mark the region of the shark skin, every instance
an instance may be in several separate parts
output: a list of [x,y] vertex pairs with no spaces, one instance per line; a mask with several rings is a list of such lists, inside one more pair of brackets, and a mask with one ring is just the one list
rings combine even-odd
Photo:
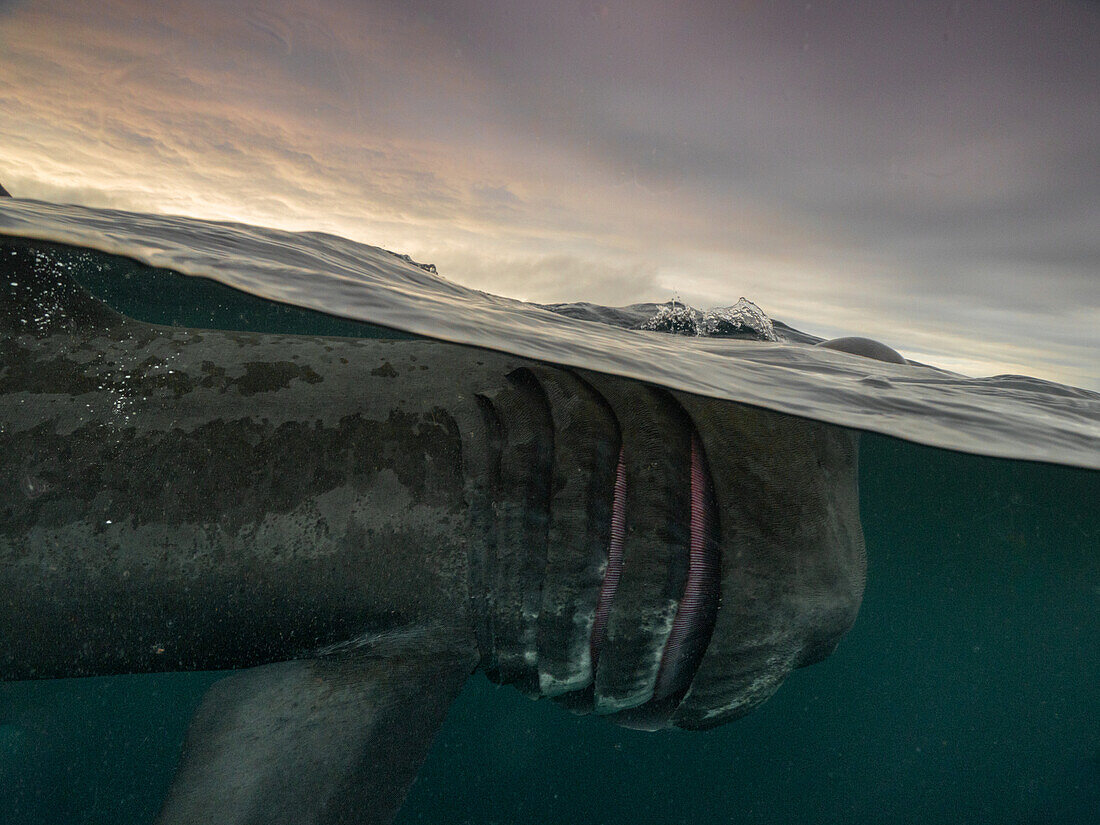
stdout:
[[159,823],[386,823],[397,811],[450,704],[469,674],[482,669],[491,679],[631,727],[705,729],[736,719],[771,696],[791,670],[827,657],[857,617],[867,566],[858,512],[857,435],[835,426],[623,379],[435,341],[334,338],[161,327],[120,316],[80,288],[48,247],[11,239],[0,250],[0,680],[219,669],[236,671],[210,689],[193,721]]

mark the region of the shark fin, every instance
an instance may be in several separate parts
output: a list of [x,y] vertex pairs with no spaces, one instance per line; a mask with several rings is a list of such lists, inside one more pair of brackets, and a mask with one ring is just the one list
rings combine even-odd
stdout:
[[1,185],[0,186],[0,197],[11,197],[10,193]]
[[345,823],[388,824],[398,810],[451,703],[476,663],[465,655],[370,656],[357,652],[334,657],[280,663],[241,671],[210,687],[188,730],[180,766],[157,821],[158,825],[193,825],[216,822],[226,825],[334,825]]

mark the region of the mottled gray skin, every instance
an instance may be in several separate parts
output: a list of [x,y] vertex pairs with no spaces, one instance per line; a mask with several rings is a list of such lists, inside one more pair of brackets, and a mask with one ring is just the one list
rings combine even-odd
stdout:
[[[823,659],[856,618],[866,564],[858,514],[855,435],[841,428],[615,378],[432,341],[388,341],[237,333],[151,326],[120,317],[88,296],[46,257],[18,243],[5,243],[0,258],[0,680],[175,670],[246,669],[213,687],[196,718],[160,822],[387,822],[396,810],[452,698],[477,666],[498,681],[633,725],[707,728],[738,717],[770,696],[792,668]],[[711,468],[721,580],[712,623],[691,637],[687,683],[664,701],[651,700],[664,647],[687,578],[689,454],[694,431]],[[607,560],[614,467],[621,451],[627,487],[623,574],[595,672],[588,643]]]
[[465,537],[468,531],[462,468],[462,412],[478,413],[462,387],[501,378],[502,358],[472,359],[458,367],[432,344],[302,339],[123,325],[58,342],[57,336],[7,338],[0,346],[1,450],[0,559],[5,575],[0,626],[17,631],[0,648],[0,678],[48,678],[142,671],[237,668],[311,655],[318,649],[372,633],[430,624],[456,631],[469,625]]

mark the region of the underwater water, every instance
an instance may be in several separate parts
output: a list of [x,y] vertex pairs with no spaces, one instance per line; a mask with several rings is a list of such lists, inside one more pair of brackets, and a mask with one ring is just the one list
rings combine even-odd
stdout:
[[[1095,398],[1090,393],[1024,381],[978,384],[930,372],[911,383],[894,366],[871,364],[852,378],[861,403],[916,440],[951,440],[952,426],[995,441],[995,451],[1059,458],[1081,466],[974,455],[867,432],[860,437],[860,509],[868,556],[867,586],[857,622],[829,659],[792,673],[777,694],[742,720],[707,732],[626,730],[594,717],[578,717],[475,675],[453,706],[396,822],[802,823],[836,822],[1095,823],[1100,819],[1100,479]],[[172,777],[190,715],[217,674],[199,673],[0,683],[0,823],[144,823],[152,821]],[[124,312],[158,323],[318,334],[391,336],[393,331],[250,297],[209,281],[128,279],[109,267],[83,271],[81,282]],[[847,388],[843,359],[822,375],[822,362],[770,344],[745,356],[782,360],[785,372],[799,372],[776,393],[809,414],[816,387]],[[924,413],[949,392],[959,403],[932,424],[921,424]],[[821,403],[835,418],[856,400],[839,391]],[[759,361],[753,392],[764,392],[775,374]],[[908,388],[907,405],[867,376]],[[675,356],[690,364],[703,350],[689,348]],[[76,241],[50,225],[51,240]],[[134,229],[116,216],[115,235]]]
[[[708,732],[637,732],[591,717],[574,717],[552,703],[532,701],[476,675],[454,704],[396,822],[505,823],[691,823],[1036,823],[1089,825],[1100,820],[1100,643],[1100,474],[1082,469],[984,458],[914,445],[879,436],[863,436],[860,504],[869,557],[868,584],[857,623],[828,660],[795,672],[771,699],[744,719]],[[0,684],[0,823],[149,823],[172,776],[186,726],[213,674],[161,674]]]

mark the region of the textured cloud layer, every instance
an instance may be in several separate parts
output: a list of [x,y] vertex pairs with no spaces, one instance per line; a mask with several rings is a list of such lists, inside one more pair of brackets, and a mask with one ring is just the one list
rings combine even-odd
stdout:
[[861,333],[880,337],[914,357],[977,373],[1025,372],[1081,385],[1100,387],[1100,60],[1100,9],[1086,3],[755,3],[313,2],[80,3],[30,0],[0,3],[0,179],[14,195],[331,231],[431,260],[450,278],[484,289],[536,300],[591,300],[612,304],[680,297],[706,306],[749,296],[775,316],[821,334]]

